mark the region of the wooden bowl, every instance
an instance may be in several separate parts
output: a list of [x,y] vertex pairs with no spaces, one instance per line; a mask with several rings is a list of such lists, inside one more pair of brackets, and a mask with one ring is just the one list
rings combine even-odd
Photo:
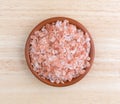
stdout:
[[[50,18],[45,20],[40,23],[33,29],[28,38],[25,46],[25,57],[29,68],[34,75],[41,81],[49,85],[59,87],[68,86],[73,84],[79,81],[87,74],[91,67],[93,63],[95,53],[94,44],[91,36],[87,29],[81,24],[75,20],[71,19],[72,18],[62,17],[52,17],[54,18]],[[73,79],[71,80],[73,81],[68,82],[70,81],[65,82],[64,84],[60,83],[60,84],[50,82],[49,80],[41,78],[33,69],[33,67],[32,67],[30,58],[29,54],[30,40],[31,40],[30,37],[35,31],[39,30],[48,23],[51,24],[49,23],[56,22],[58,20],[63,20],[61,21],[65,20],[66,18],[69,22],[70,23],[77,26],[77,28],[81,29],[82,31],[87,32],[90,38],[91,38],[90,45],[91,43],[90,53],[89,55],[91,59],[89,62],[90,62],[90,66],[89,67],[84,70],[86,70],[85,73]]]

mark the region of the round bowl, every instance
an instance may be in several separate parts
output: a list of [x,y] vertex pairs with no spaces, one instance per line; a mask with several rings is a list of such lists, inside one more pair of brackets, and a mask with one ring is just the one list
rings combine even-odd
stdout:
[[[51,86],[61,87],[66,86],[72,85],[73,84],[79,81],[87,74],[91,67],[93,63],[95,53],[94,44],[93,40],[90,34],[86,28],[80,23],[77,21],[70,18],[64,17],[52,17],[54,18],[50,18],[45,20],[41,22],[33,29],[29,35],[29,37],[27,39],[25,47],[25,56],[27,63],[28,66],[32,73],[41,81]],[[41,78],[33,69],[33,67],[32,67],[30,58],[29,54],[30,40],[31,40],[30,37],[35,31],[40,30],[44,25],[45,27],[45,24],[49,23],[49,24],[53,22],[57,22],[55,21],[60,20],[62,21],[65,20],[66,18],[69,22],[70,23],[74,25],[76,25],[77,28],[82,30],[83,32],[87,32],[91,40],[90,43],[91,44],[90,51],[89,55],[91,59],[89,62],[90,62],[90,66],[84,69],[86,70],[85,73],[75,78],[70,81],[65,82],[64,84],[62,83],[56,84],[58,83],[53,83],[46,79]]]

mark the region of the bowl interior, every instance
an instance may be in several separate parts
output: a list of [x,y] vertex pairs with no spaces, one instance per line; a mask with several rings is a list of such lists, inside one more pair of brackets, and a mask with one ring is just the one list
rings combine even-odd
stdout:
[[[25,50],[25,57],[29,68],[34,75],[41,81],[47,84],[52,86],[61,87],[71,85],[79,81],[80,80],[87,74],[91,67],[93,63],[95,52],[94,48],[94,44],[91,36],[87,29],[81,24],[75,20],[74,20],[70,18],[62,17],[53,17],[55,18],[50,18],[46,20],[45,20],[40,23],[33,29],[28,38],[26,43]],[[33,71],[32,67],[29,53],[30,41],[31,40],[30,37],[35,31],[39,30],[48,23],[50,24],[50,23],[58,21],[56,20],[61,20],[61,21],[65,20],[66,18],[69,22],[70,23],[77,26],[77,28],[81,29],[82,31],[87,32],[91,40],[90,43],[91,44],[90,53],[89,55],[91,59],[89,62],[90,62],[90,66],[84,70],[86,70],[86,71],[85,73],[81,75],[76,78],[72,79],[72,81],[68,82],[70,81],[65,82],[64,84],[60,83],[60,84],[50,82],[49,80],[41,78],[35,71]]]

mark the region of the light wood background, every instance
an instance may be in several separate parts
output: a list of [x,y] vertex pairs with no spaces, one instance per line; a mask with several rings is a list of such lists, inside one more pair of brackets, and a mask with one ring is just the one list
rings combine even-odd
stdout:
[[[120,104],[120,0],[0,0],[0,104]],[[34,77],[27,67],[26,62],[24,56],[24,48],[26,40],[31,30],[41,21],[45,19],[51,17],[55,16],[65,16],[70,17],[79,21],[87,28],[92,35],[93,39],[95,43],[96,53],[95,60],[93,66],[87,76],[78,83],[68,87],[59,88],[48,86],[44,84]]]

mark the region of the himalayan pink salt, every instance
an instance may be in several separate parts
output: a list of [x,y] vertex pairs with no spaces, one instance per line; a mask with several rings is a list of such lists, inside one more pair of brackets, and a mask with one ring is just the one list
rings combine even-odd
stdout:
[[88,34],[83,32],[82,30],[77,28],[75,25],[71,24],[70,24],[68,20],[60,21],[58,20],[57,22],[50,24],[46,24],[41,30],[33,32],[35,33],[31,35],[30,50],[31,65],[32,65],[34,71],[40,76],[45,79],[47,79],[51,81],[53,83],[63,83],[67,81],[71,81],[72,79],[77,77],[85,73],[85,68],[89,67],[90,65],[89,61],[90,61],[89,53],[90,51],[90,38]]

